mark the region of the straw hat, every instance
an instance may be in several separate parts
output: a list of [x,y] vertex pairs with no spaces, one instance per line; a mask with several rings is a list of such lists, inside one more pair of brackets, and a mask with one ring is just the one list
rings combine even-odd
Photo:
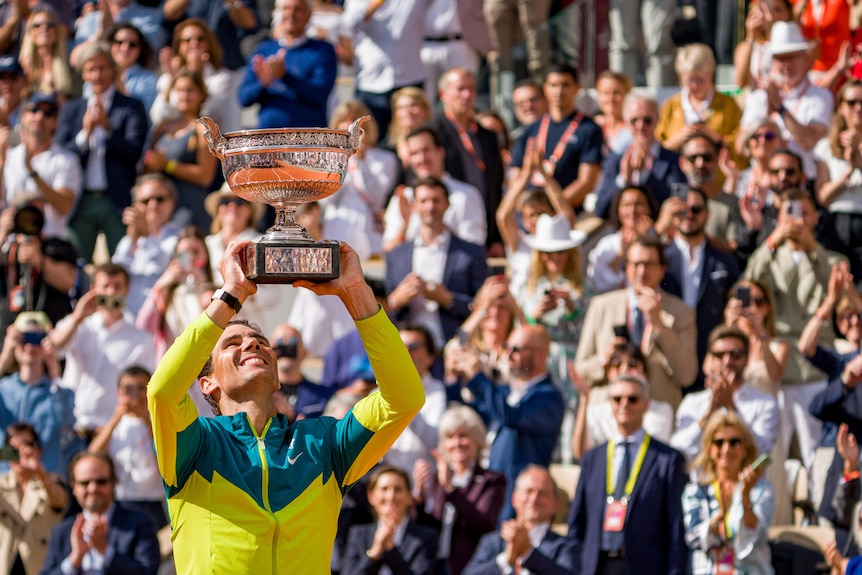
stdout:
[[[207,195],[204,202],[205,208],[209,215],[215,220],[218,214],[218,210],[221,200],[225,198],[239,198],[231,190],[226,182],[220,189]],[[265,205],[255,202],[249,202],[252,208],[253,215],[252,218],[254,222],[258,222],[263,215],[265,209]]]
[[771,55],[780,55],[806,51],[812,47],[813,43],[805,39],[802,33],[800,26],[794,22],[788,22],[780,21],[774,23],[771,29],[768,50]]
[[556,252],[569,250],[582,244],[587,240],[587,234],[579,230],[572,230],[569,220],[565,215],[559,214],[553,217],[547,214],[541,214],[537,221],[535,234],[524,236],[524,242],[532,249],[542,252]]

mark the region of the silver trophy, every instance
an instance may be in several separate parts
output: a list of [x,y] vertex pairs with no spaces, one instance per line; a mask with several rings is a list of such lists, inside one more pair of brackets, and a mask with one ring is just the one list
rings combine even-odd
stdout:
[[225,180],[236,195],[248,201],[270,204],[277,210],[276,220],[259,242],[250,245],[239,255],[245,276],[257,283],[290,283],[299,279],[324,281],[339,277],[339,242],[330,240],[314,241],[295,220],[295,211],[302,203],[320,200],[334,194],[343,184],[350,156],[358,149],[365,134],[361,126],[371,116],[365,116],[353,122],[348,131],[322,128],[298,129],[265,129],[232,132],[222,135],[215,121],[206,116],[197,120],[207,127],[204,134],[210,150],[221,162]]

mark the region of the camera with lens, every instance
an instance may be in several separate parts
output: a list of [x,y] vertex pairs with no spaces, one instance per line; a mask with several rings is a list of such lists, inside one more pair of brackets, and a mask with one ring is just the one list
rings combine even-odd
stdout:
[[14,215],[12,233],[28,236],[40,236],[44,227],[45,221],[44,213],[37,206],[30,204],[25,204],[18,208]]
[[125,305],[125,296],[122,294],[107,295],[101,294],[95,297],[96,307],[103,307],[110,310],[122,309]]
[[278,359],[282,357],[290,359],[296,359],[298,356],[298,340],[296,337],[292,337],[286,342],[278,342],[276,346],[273,349]]

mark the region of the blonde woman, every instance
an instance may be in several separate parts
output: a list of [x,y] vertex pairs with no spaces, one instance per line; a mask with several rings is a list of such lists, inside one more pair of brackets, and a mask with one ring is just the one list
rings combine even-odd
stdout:
[[388,146],[395,151],[405,168],[408,164],[408,157],[404,143],[405,136],[413,129],[430,120],[432,115],[431,108],[422,89],[414,87],[406,87],[395,92],[392,97],[393,116],[389,128],[387,139]]
[[54,13],[43,9],[32,12],[28,20],[25,33],[22,40],[19,58],[20,63],[29,81],[28,91],[54,94],[62,100],[75,96],[77,89],[73,83],[67,50],[67,32]]
[[623,117],[623,104],[632,87],[632,81],[623,74],[606,70],[598,78],[596,83],[597,101],[601,113],[594,119],[602,129],[605,138],[605,142],[609,150],[621,154],[632,141],[632,135]]

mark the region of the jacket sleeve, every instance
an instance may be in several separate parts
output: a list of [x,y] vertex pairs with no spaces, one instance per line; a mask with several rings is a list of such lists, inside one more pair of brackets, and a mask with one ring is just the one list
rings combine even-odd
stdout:
[[546,549],[543,545],[532,549],[523,561],[522,566],[530,570],[530,572],[545,575],[568,575],[575,572],[575,554],[576,544],[570,540],[557,540],[560,548],[555,551],[552,557],[545,553]]
[[688,574],[689,550],[685,540],[682,501],[683,492],[688,481],[688,477],[685,471],[685,461],[683,456],[675,450],[671,451],[667,483],[668,494],[667,498],[668,504],[666,528],[669,534],[668,575],[684,575]]
[[564,403],[558,392],[554,393],[537,393],[531,396],[530,400],[514,406],[509,405],[506,400],[509,392],[509,387],[496,385],[487,378],[484,373],[480,372],[468,383],[468,387],[475,396],[480,412],[484,412],[503,426],[520,430],[521,432],[538,434],[552,432],[559,429],[563,417]]

